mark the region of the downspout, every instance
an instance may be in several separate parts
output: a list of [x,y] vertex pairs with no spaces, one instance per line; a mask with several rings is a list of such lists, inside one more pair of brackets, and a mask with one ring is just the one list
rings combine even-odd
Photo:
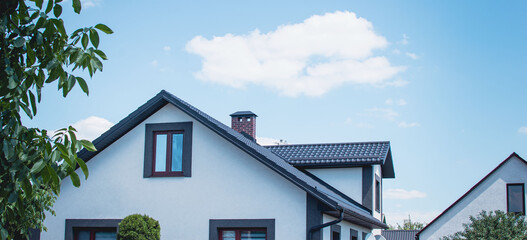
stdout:
[[336,224],[342,221],[344,217],[344,211],[341,207],[337,205],[336,210],[340,211],[340,215],[339,219],[329,222],[319,225],[311,227],[308,232],[307,236],[307,240],[312,240],[313,231],[314,232],[320,230],[323,228]]

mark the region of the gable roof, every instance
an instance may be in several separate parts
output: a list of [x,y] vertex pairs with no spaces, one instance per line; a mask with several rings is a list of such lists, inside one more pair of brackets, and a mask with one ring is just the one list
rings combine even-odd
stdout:
[[382,236],[386,238],[386,240],[414,240],[416,235],[419,231],[420,230],[382,230],[381,233]]
[[[322,203],[334,209],[343,209],[347,221],[371,228],[387,228],[387,225],[374,218],[370,213],[355,202],[349,201],[289,164],[289,163],[274,153],[252,141],[236,131],[213,118],[189,104],[164,90],[158,94],[93,141],[94,145],[99,150],[96,152],[91,152],[83,150],[77,155],[87,162],[110,145],[167,104],[173,105],[228,141],[280,175],[292,183],[317,199]],[[336,212],[326,212],[335,216]]]
[[527,164],[527,162],[516,153],[514,151],[512,154],[503,161],[495,168],[477,183],[463,195],[434,219],[416,234],[416,239],[419,239],[419,235],[426,229],[433,224],[440,218],[456,205],[462,200],[479,186],[488,178],[499,169],[507,162],[515,157],[517,158],[525,164]]
[[345,143],[308,144],[272,145],[265,147],[286,160],[295,167],[306,168],[320,168],[343,167],[349,167],[364,166],[376,164],[382,165],[382,174],[384,178],[395,178],[390,147],[390,142],[384,141],[382,142],[367,142]]

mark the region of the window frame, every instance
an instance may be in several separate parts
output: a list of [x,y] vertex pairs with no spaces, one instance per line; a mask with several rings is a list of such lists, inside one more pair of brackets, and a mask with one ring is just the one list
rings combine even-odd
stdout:
[[244,231],[265,231],[266,235],[266,236],[265,240],[267,240],[267,229],[265,228],[219,228],[218,231],[218,236],[220,240],[223,240],[222,233],[224,231],[235,231],[235,240],[241,240],[241,232]]
[[209,240],[220,240],[220,231],[224,230],[228,230],[241,229],[241,230],[248,229],[266,229],[266,240],[275,240],[275,219],[209,219]]
[[79,231],[88,231],[90,234],[90,240],[95,240],[96,233],[99,232],[114,232],[113,230],[115,229],[115,233],[117,234],[117,230],[116,228],[110,227],[75,227],[73,228],[74,240],[78,240],[79,235]]
[[65,240],[75,240],[75,229],[88,229],[115,228],[117,233],[119,232],[119,228],[118,224],[123,220],[121,219],[66,219],[65,228]]
[[[524,183],[513,183],[505,185],[507,186],[507,193],[506,197],[507,199],[507,212],[510,213],[514,213],[518,214],[525,215],[525,188]],[[521,186],[522,190],[522,211],[520,212],[510,212],[509,209],[510,205],[509,198],[509,186]]]
[[[330,231],[330,240],[340,240],[342,239],[341,230],[341,226],[336,224],[332,225],[331,224]],[[334,233],[338,233],[338,239],[335,239],[334,237]]]
[[358,240],[358,231],[353,229],[354,228],[350,228],[350,240]]
[[382,192],[381,189],[381,181],[379,176],[375,175],[374,184],[375,189],[374,206],[375,212],[376,210],[379,214],[381,211],[381,204],[382,206],[381,197]]
[[[145,124],[145,142],[144,171],[143,178],[156,177],[191,177],[192,149],[192,134],[193,122],[173,122],[171,123],[165,123]],[[155,135],[165,133],[166,133],[170,136],[175,133],[183,133],[182,160],[182,171],[171,171],[171,159],[169,159],[169,154],[171,157],[172,149],[169,144],[172,140],[167,135],[167,148],[167,157],[166,172],[155,172],[155,146],[156,140]]]

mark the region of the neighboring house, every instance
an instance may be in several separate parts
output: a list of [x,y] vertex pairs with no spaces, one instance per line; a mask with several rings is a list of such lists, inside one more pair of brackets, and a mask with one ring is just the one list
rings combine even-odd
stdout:
[[527,162],[515,153],[512,154],[456,201],[431,222],[417,234],[417,239],[424,240],[436,240],[463,230],[463,223],[469,223],[469,216],[476,216],[483,210],[488,212],[498,210],[517,213],[525,215],[525,185],[527,181]]
[[115,239],[118,223],[126,216],[134,213],[147,214],[160,222],[162,240],[238,240],[243,239],[290,240],[319,239],[330,240],[361,240],[367,234],[388,227],[382,221],[382,178],[394,178],[394,172],[389,142],[295,145],[261,147],[255,141],[256,115],[251,112],[239,112],[232,114],[232,129],[164,90],[154,97],[118,123],[94,141],[97,152],[82,151],[78,155],[85,160],[90,170],[90,177],[77,189],[65,180],[54,208],[57,216],[47,216],[45,221],[48,231],[41,233],[40,240],[84,240]]
[[416,236],[416,234],[420,231],[418,230],[382,230],[382,236],[387,240],[415,240]]

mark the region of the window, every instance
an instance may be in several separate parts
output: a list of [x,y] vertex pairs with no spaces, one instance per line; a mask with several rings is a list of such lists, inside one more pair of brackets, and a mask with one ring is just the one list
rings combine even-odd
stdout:
[[144,177],[191,177],[191,172],[192,137],[192,122],[182,122],[179,123],[146,124]]
[[220,239],[221,240],[266,240],[267,238],[267,234],[265,229],[223,229],[219,231]]
[[65,240],[116,240],[117,238],[118,225],[121,219],[66,219]]
[[350,240],[358,240],[358,231],[350,228]]
[[525,215],[525,201],[524,197],[525,195],[524,188],[524,184],[522,183],[520,184],[507,184],[507,211],[511,213],[519,213],[523,215]]
[[209,221],[209,240],[275,240],[275,219],[213,219]]
[[115,228],[74,228],[74,240],[116,240],[117,238],[117,229]]
[[[375,179],[375,210],[378,212],[380,212],[380,203],[381,195],[380,197],[381,192],[380,181],[378,179]],[[375,177],[377,178],[377,176]]]
[[331,233],[330,240],[341,240],[341,226],[339,225],[331,225],[330,230]]

